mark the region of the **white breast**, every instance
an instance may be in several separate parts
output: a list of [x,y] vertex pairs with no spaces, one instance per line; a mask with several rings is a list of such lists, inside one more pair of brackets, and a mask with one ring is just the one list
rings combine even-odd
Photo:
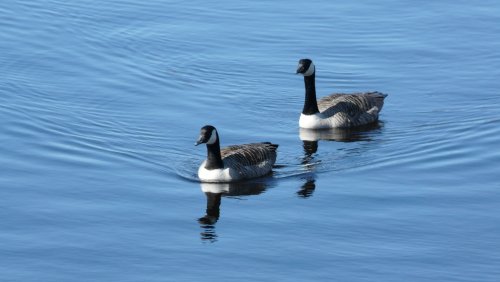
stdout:
[[206,161],[204,161],[199,168],[198,173],[199,177],[202,182],[227,182],[234,181],[240,179],[240,178],[239,174],[234,171],[234,169],[228,168],[219,169],[215,169],[209,170],[205,168]]
[[335,115],[330,117],[324,117],[324,115],[320,113],[316,113],[316,114],[309,115],[301,114],[299,121],[299,126],[302,128],[311,129],[315,129],[330,128],[338,126],[336,121],[336,117]]

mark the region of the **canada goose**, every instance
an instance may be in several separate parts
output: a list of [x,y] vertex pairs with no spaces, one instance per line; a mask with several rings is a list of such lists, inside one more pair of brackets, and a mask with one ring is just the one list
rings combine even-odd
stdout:
[[276,159],[276,150],[279,145],[267,142],[237,145],[230,146],[220,149],[219,137],[216,128],[210,125],[207,125],[201,128],[200,135],[195,145],[206,143],[207,149],[207,158],[201,165],[198,171],[198,176],[202,182],[229,182],[259,177],[267,174],[271,171]]
[[383,107],[384,99],[387,95],[379,92],[370,92],[351,94],[333,94],[323,97],[318,101],[316,100],[315,77],[315,67],[313,63],[310,59],[301,59],[298,64],[296,73],[304,76],[305,90],[305,101],[302,113],[299,120],[299,126],[302,128],[316,129],[325,128],[348,128],[368,124],[377,121],[379,113]]

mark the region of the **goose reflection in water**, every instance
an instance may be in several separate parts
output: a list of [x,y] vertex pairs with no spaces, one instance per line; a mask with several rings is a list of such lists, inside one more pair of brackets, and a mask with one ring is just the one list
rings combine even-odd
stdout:
[[205,194],[207,200],[206,209],[206,214],[202,217],[198,219],[198,221],[203,229],[203,231],[200,235],[202,240],[213,242],[217,241],[217,235],[215,231],[215,224],[218,220],[220,216],[220,208],[222,197],[233,197],[258,195],[264,192],[268,186],[264,179],[252,181],[231,183],[200,183],[202,192]]
[[352,128],[348,128],[316,129],[308,129],[300,128],[299,135],[304,144],[304,150],[308,153],[312,154],[317,152],[318,146],[318,141],[321,140],[343,142],[370,141],[372,133],[373,133],[382,128],[383,123],[379,121],[368,125]]
[[315,167],[322,161],[316,160],[315,155],[318,150],[318,141],[322,140],[325,141],[348,142],[365,141],[371,141],[371,136],[383,127],[383,123],[380,121],[374,123],[358,127],[352,128],[310,129],[300,128],[299,136],[303,143],[304,156],[301,163],[309,174],[304,178],[305,182],[297,193],[298,197],[306,198],[311,197],[316,187],[315,180]]
[[296,192],[297,196],[298,196],[301,198],[308,198],[312,196],[314,191],[316,187],[315,180],[314,176],[312,177],[308,177],[304,178],[305,182],[301,187],[299,191]]

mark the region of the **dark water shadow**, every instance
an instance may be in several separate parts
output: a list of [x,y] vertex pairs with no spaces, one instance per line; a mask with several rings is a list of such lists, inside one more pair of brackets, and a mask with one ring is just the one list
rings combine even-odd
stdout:
[[228,183],[200,183],[201,189],[205,195],[207,200],[206,207],[206,214],[197,220],[203,230],[200,234],[202,241],[211,242],[216,242],[218,238],[215,227],[216,222],[219,220],[221,213],[221,203],[223,198],[228,198],[241,199],[241,197],[258,195],[264,193],[266,189],[272,186],[272,181],[267,178],[252,180],[242,182]]

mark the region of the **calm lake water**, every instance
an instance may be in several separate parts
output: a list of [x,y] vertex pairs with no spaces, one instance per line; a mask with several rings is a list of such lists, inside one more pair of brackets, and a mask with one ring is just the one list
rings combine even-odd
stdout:
[[[500,281],[500,1],[327,1],[216,1],[111,1],[9,0],[0,2],[0,281]],[[317,67],[318,97],[334,92],[379,91],[389,94],[378,125],[350,131],[300,131],[297,123],[304,99],[303,78],[294,74],[299,58],[313,58]],[[204,124],[218,127],[222,146],[267,140],[280,144],[276,169],[272,176],[239,184],[199,184],[195,173],[207,150],[192,146]]]

